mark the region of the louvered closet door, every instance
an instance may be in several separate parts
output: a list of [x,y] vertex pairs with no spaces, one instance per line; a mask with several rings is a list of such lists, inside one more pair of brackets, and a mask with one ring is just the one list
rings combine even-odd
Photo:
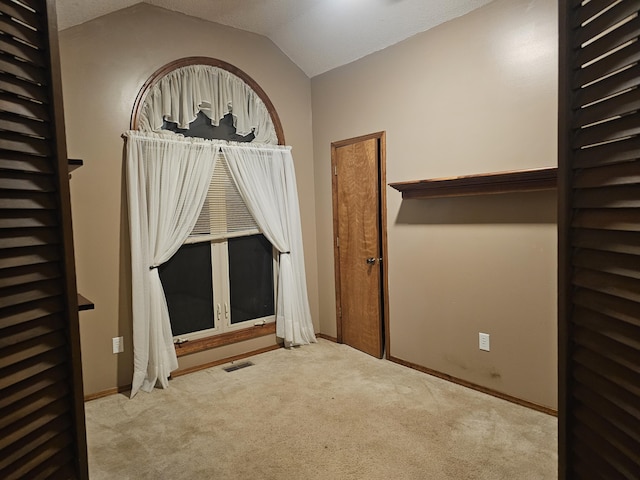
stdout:
[[560,220],[560,329],[559,333],[560,375],[560,477],[567,479],[640,479],[640,159],[640,88],[639,0],[592,0],[585,3],[575,0],[560,1],[560,150],[559,154]]
[[1,479],[87,478],[86,451],[78,330],[78,322],[65,141],[64,135],[56,27],[52,1],[27,0],[3,1],[0,5],[0,473]]

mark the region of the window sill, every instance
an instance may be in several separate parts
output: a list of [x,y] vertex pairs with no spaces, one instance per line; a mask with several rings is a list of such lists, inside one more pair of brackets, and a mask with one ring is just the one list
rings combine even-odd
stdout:
[[275,321],[261,326],[254,326],[241,330],[212,336],[196,340],[192,340],[179,344],[175,344],[176,355],[179,357],[195,353],[260,337],[275,334],[276,328]]

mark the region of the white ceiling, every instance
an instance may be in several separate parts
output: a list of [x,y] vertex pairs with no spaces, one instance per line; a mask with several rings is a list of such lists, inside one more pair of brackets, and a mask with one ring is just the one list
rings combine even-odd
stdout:
[[[411,36],[469,12],[488,3],[493,0],[147,0],[146,3],[266,36],[273,42],[310,77],[320,74],[397,43]],[[61,30],[141,2],[137,0],[57,0],[58,23]]]

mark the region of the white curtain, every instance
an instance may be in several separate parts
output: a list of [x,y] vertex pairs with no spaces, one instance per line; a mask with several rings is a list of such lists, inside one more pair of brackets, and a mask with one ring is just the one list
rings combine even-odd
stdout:
[[157,267],[171,258],[189,235],[194,226],[205,198],[215,164],[217,146],[212,142],[201,140],[171,138],[164,135],[131,131],[126,133],[126,167],[131,243],[134,362],[131,398],[141,389],[148,392],[157,384],[166,388],[170,372],[178,367],[167,306]]
[[266,237],[280,253],[276,316],[276,335],[284,340],[286,346],[307,344],[316,341],[309,308],[306,283],[299,206],[293,161],[289,147],[239,145],[235,144],[221,147],[233,178],[249,210]]
[[232,113],[237,134],[244,136],[254,132],[256,142],[271,144],[278,144],[276,132],[267,107],[253,89],[240,78],[226,70],[208,65],[191,65],[176,69],[163,77],[148,93],[140,115],[138,129],[145,131],[161,131],[164,119],[177,123],[179,128],[186,129],[196,116],[200,110],[211,119],[213,125],[217,126],[226,113]]

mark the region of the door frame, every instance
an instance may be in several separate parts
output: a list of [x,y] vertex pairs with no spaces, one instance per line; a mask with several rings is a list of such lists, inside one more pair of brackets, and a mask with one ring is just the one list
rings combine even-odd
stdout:
[[348,145],[372,139],[377,140],[378,146],[379,200],[378,209],[380,252],[382,260],[380,264],[381,286],[381,316],[383,339],[383,357],[389,359],[390,355],[388,283],[387,211],[386,188],[386,131],[382,131],[330,143],[331,144],[331,163],[333,234],[334,262],[336,309],[337,343],[343,343],[341,309],[341,293],[338,236],[338,209],[337,186],[337,160],[336,149]]

